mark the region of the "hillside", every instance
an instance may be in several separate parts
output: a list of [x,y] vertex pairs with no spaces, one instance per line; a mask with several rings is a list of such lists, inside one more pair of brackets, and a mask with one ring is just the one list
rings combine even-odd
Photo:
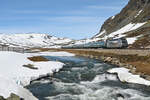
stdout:
[[101,28],[99,33],[93,38],[101,38],[103,39],[115,37],[126,37],[128,40],[129,44],[133,44],[131,46],[131,48],[149,48],[150,46],[150,11],[149,12],[150,6],[150,0],[130,0],[126,6],[121,10],[121,12],[116,15],[109,18],[105,21]]
[[53,48],[57,48],[61,46],[62,45],[67,44],[72,41],[71,39],[63,38],[59,38],[52,36],[51,36],[47,34],[0,34],[0,44],[3,44],[11,46],[27,47],[44,47]]

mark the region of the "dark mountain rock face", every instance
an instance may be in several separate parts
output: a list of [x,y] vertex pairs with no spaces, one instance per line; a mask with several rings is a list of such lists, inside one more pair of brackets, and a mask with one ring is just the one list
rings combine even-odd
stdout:
[[[110,33],[117,30],[126,25],[132,22],[135,23],[144,22],[150,19],[150,0],[130,0],[127,6],[124,8],[123,9],[120,13],[116,15],[114,19],[110,18],[109,19],[105,21],[100,31],[100,32],[105,29],[108,32],[106,33]],[[139,14],[140,15],[136,17],[137,13],[138,14],[139,13]],[[141,12],[140,14],[139,12],[142,11]]]
[[132,31],[125,33],[123,33],[127,35],[127,37],[131,37],[138,36],[142,34],[144,35],[138,39],[140,39],[146,35],[146,37],[149,33],[150,35],[150,0],[130,0],[127,5],[128,6],[126,6],[122,9],[120,13],[113,17],[111,17],[105,21],[101,28],[100,32],[99,33],[105,30],[106,32],[100,36],[99,37],[101,38],[112,33],[113,32],[118,30],[126,25],[128,25],[130,23],[140,23],[147,22],[146,24],[139,28],[133,31]]

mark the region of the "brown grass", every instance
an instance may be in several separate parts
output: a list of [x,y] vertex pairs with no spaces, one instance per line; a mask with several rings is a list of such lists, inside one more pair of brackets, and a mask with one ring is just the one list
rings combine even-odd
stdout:
[[148,62],[136,61],[138,62],[129,62],[129,64],[134,65],[136,67],[136,71],[139,72],[141,72],[147,75],[150,75],[150,63]]
[[136,42],[132,44],[132,48],[137,48],[144,47],[145,48],[150,45],[150,35],[148,34],[146,35],[145,35],[141,37],[137,40],[136,41]]
[[34,62],[40,62],[45,61],[49,61],[49,60],[41,56],[35,56],[33,57],[28,57],[28,59]]

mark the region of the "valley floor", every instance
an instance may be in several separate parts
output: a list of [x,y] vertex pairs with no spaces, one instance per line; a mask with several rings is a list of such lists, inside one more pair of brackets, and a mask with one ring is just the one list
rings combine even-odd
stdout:
[[[31,81],[35,80],[42,77],[49,75],[53,75],[54,72],[57,72],[63,67],[64,63],[56,61],[49,61],[45,59],[42,58],[42,56],[76,56],[74,55],[84,56],[97,59],[102,60],[105,62],[119,66],[121,66],[118,68],[114,68],[107,71],[110,73],[117,73],[120,80],[120,81],[125,82],[133,83],[142,84],[150,86],[150,81],[143,79],[146,78],[146,79],[150,78],[148,72],[150,71],[149,64],[150,66],[149,59],[149,51],[145,51],[148,53],[143,53],[144,51],[137,51],[133,53],[132,54],[129,50],[128,52],[130,53],[123,53],[123,51],[111,50],[89,49],[91,50],[85,49],[76,49],[78,50],[72,49],[32,49],[31,51],[35,53],[20,53],[4,51],[0,51],[0,77],[1,81],[0,86],[0,96],[2,96],[5,98],[7,98],[13,93],[26,100],[37,100],[28,90],[24,88],[24,86],[29,85]],[[144,78],[141,78],[141,76],[144,77]],[[148,64],[147,66],[144,64]],[[138,75],[133,75],[136,74]]]

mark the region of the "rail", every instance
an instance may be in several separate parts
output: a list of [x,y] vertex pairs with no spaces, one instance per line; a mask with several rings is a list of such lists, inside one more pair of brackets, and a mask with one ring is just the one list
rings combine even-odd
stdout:
[[70,50],[77,50],[81,51],[79,50],[88,51],[92,51],[106,53],[111,53],[109,54],[113,53],[111,54],[125,55],[132,55],[130,54],[134,55],[145,56],[150,55],[150,49],[67,49]]
[[15,52],[24,53],[25,49],[24,51],[24,48],[14,47],[10,47],[0,46],[0,51],[11,51]]

